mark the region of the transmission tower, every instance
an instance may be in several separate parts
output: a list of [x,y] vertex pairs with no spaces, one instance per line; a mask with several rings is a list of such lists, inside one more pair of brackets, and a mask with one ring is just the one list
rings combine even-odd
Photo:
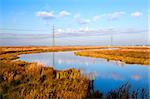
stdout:
[[52,32],[53,30],[52,37],[52,46],[55,46],[55,26],[53,24],[53,27]]

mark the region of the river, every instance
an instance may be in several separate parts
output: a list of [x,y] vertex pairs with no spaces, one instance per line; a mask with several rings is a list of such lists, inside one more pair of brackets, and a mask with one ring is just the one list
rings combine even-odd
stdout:
[[131,84],[131,87],[133,90],[139,88],[144,88],[148,90],[149,86],[149,66],[145,66],[136,64],[126,64],[116,61],[108,61],[104,59],[87,57],[78,56],[74,55],[74,52],[72,51],[68,51],[66,52],[54,52],[56,53],[50,52],[43,53],[29,54],[25,54],[18,56],[20,57],[19,60],[21,60],[29,62],[39,62],[45,65],[46,66],[53,66],[55,69],[60,70],[64,70],[70,68],[76,68],[81,70],[82,72],[87,73],[93,73],[97,76],[95,76],[94,87],[95,90],[99,90],[104,93],[116,88],[120,87],[123,84],[127,83],[127,82]]

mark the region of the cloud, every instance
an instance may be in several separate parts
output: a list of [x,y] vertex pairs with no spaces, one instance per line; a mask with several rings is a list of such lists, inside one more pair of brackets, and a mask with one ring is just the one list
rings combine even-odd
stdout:
[[67,32],[63,29],[59,28],[57,29],[56,30],[57,33],[62,33]]
[[137,81],[141,79],[141,76],[137,74],[135,74],[131,75],[131,77],[132,79]]
[[82,19],[78,20],[79,24],[83,25],[86,24],[90,23],[92,21],[89,19]]
[[74,16],[75,19],[79,19],[81,16],[79,13],[75,15]]
[[123,80],[123,77],[122,79],[121,75],[118,74],[114,72],[110,74],[112,79],[115,80]]
[[56,30],[57,34],[57,35],[61,35],[76,36],[88,36],[86,35],[90,36],[94,36],[104,34],[102,35],[107,34],[114,32],[114,29],[107,28],[99,29],[95,29],[87,27],[83,27],[78,29],[72,28],[62,29],[58,29]]
[[84,25],[90,23],[98,21],[100,19],[107,19],[112,21],[113,20],[117,20],[125,14],[125,12],[121,11],[117,12],[109,13],[100,14],[102,15],[96,15],[88,19],[84,18],[83,17],[82,19],[80,14],[76,14],[74,17],[80,25]]
[[[82,18],[80,14],[76,14],[74,17],[78,24],[79,23],[81,25],[85,25],[90,23],[98,21],[100,19],[104,18],[108,18],[110,20],[117,20],[118,19],[126,13],[122,11],[119,12],[107,13],[99,15],[96,15],[90,18]],[[40,17],[44,19],[53,19],[67,16],[71,15],[71,13],[67,11],[63,10],[57,13],[53,13],[52,11],[38,11],[36,14],[36,16]],[[135,14],[134,12],[134,17],[136,15],[137,16],[142,14],[136,12]]]
[[48,11],[40,11],[36,13],[36,16],[40,17],[44,19],[54,19],[56,16],[52,13],[54,12]]
[[117,20],[118,19],[126,13],[122,11],[119,12],[115,12],[108,14],[104,15],[109,17],[107,18],[110,20]]
[[129,28],[125,29],[119,29],[111,27],[103,28],[98,28],[96,29],[87,27],[84,27],[80,28],[76,29],[78,28],[65,28],[67,29],[62,28],[56,29],[56,37],[67,37],[71,36],[75,37],[79,36],[77,37],[82,36],[100,36],[104,35],[117,34],[124,34],[139,33],[144,33],[148,31],[149,30],[141,29],[127,29]]
[[132,13],[131,12],[131,16],[135,17],[139,17],[143,15],[143,13],[137,11]]
[[134,28],[129,28],[125,30],[124,29],[124,33],[139,33],[148,32],[150,30],[146,29],[142,29]]
[[62,17],[72,15],[68,12],[63,10],[64,11],[59,12],[59,16]]
[[90,23],[91,21],[92,20],[88,19],[81,18],[81,15],[80,14],[76,14],[74,17],[77,22],[81,25],[84,25]]
[[64,11],[61,11],[57,13],[54,14],[52,11],[38,11],[36,14],[36,16],[40,17],[44,19],[54,19],[59,17],[63,17],[68,16],[71,14],[69,12],[62,10]]
[[102,16],[94,16],[92,19],[94,22],[99,20],[101,17]]

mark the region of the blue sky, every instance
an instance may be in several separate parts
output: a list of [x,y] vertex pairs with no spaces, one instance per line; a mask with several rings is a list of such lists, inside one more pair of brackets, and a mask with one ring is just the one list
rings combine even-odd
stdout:
[[[130,35],[135,36],[143,37],[143,42],[147,43],[146,42],[148,38],[146,39],[148,32],[148,0],[93,0],[0,0],[0,33],[13,33],[26,35],[27,34],[46,34],[51,33],[51,28],[52,24],[55,24],[56,28],[57,35],[69,36],[73,36],[77,34],[79,35],[77,36],[83,35],[82,39],[86,41],[88,35],[96,36],[100,36],[105,34],[108,35],[112,33],[118,35],[122,35],[121,33],[127,34],[123,37],[127,40]],[[3,39],[7,37],[6,34]],[[137,39],[135,38],[133,37],[133,39]]]

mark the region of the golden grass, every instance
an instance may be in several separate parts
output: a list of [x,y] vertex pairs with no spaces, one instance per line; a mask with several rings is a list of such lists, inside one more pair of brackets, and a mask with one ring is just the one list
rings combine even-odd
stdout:
[[[42,64],[25,62],[17,60],[16,60],[20,54],[36,53],[44,52],[61,51],[82,50],[88,50],[95,49],[108,48],[110,47],[100,46],[91,46],[93,47],[87,46],[80,46],[62,47],[58,46],[56,47],[36,46],[27,46],[29,47],[23,46],[17,46],[15,47],[9,46],[5,47],[0,47],[0,98],[9,99],[18,99],[22,98],[29,99],[36,98],[43,99],[48,98],[52,99],[57,98],[59,97],[64,99],[68,98],[75,99],[79,99],[83,98],[88,97],[89,87],[89,79],[85,78],[86,77],[81,76],[80,70],[72,69],[70,69],[62,71],[55,70],[51,67],[44,67]],[[133,50],[136,47],[132,47]],[[95,54],[93,55],[97,55],[99,54]],[[128,47],[124,47],[127,48],[128,50]]]
[[37,63],[30,63],[16,60],[20,54],[36,53],[40,52],[57,51],[76,50],[75,49],[81,50],[82,49],[87,49],[82,47],[81,48],[61,47],[63,48],[55,47],[5,47],[0,47],[0,75],[0,98],[12,99],[12,98],[16,99],[20,98],[24,98],[31,99],[36,97],[37,98],[59,98],[57,97],[64,98],[74,98],[78,97],[79,99],[87,96],[89,80],[84,78],[80,76],[80,72],[79,70],[71,69],[63,71],[59,71],[55,70],[51,67],[45,67],[41,64]]
[[85,51],[75,52],[75,55],[84,56],[99,58],[103,58],[109,60],[114,60],[124,62],[130,64],[135,64],[150,65],[150,48],[148,47],[136,47],[138,48],[133,47],[129,48],[131,47],[124,47],[126,48],[121,47],[120,49],[114,50],[91,50]]

